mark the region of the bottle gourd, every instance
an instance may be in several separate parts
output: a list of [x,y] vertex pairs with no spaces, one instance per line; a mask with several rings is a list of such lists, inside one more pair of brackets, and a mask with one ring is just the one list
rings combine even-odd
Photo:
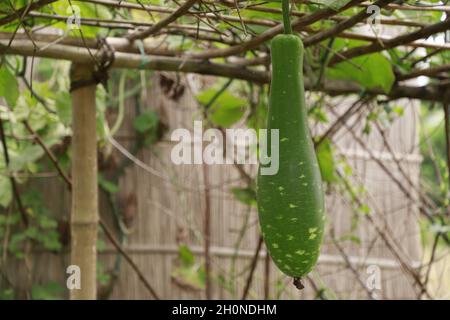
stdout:
[[278,268],[287,275],[299,279],[310,271],[316,263],[323,235],[324,221],[324,201],[320,171],[314,148],[308,128],[304,93],[303,72],[303,59],[304,47],[299,37],[293,34],[282,34],[276,36],[271,43],[272,76],[267,127],[269,131],[267,144],[269,155],[271,143],[270,129],[279,129],[279,171],[274,175],[262,175],[260,169],[257,184],[257,192],[259,216],[262,233],[268,250]]

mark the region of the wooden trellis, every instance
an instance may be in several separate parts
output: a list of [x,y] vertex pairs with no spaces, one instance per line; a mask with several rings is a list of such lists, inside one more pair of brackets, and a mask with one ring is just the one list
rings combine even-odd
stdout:
[[[222,0],[218,1],[197,0],[167,1],[168,5],[149,5],[145,1],[83,0],[74,1],[50,0],[34,0],[24,7],[15,8],[11,3],[11,10],[0,13],[0,26],[11,26],[13,30],[0,32],[0,54],[6,54],[67,60],[72,62],[74,67],[82,65],[90,68],[90,78],[84,79],[86,83],[78,83],[81,87],[107,81],[107,74],[110,68],[141,69],[199,74],[244,80],[259,84],[266,84],[270,82],[268,41],[284,30],[281,22],[273,17],[282,13],[279,8],[263,6],[267,2]],[[333,6],[319,5],[313,1],[296,0],[291,3],[314,6],[314,10],[299,10],[292,5],[292,28],[301,35],[306,48],[330,50],[327,68],[339,63],[374,53],[403,48],[406,60],[415,49],[428,50],[423,62],[439,53],[450,52],[450,43],[429,40],[436,35],[443,35],[450,30],[450,6],[433,4],[428,6],[415,5],[385,0],[370,2],[358,0],[339,1],[346,4]],[[325,78],[318,83],[316,79],[306,78],[305,85],[307,90],[322,92],[332,96],[365,93],[371,96],[382,96],[390,100],[404,98],[417,99],[446,104],[450,101],[450,63],[419,68],[420,62],[411,60],[413,67],[408,73],[396,70],[394,83],[389,92],[376,88],[363,88],[359,83]],[[52,24],[69,21],[70,15],[65,16],[53,12],[50,5],[64,1],[72,10],[77,2],[111,9],[115,17],[76,17],[81,26],[96,27],[101,35],[96,38],[86,37],[78,30],[56,34]],[[359,31],[372,14],[367,9],[372,4],[390,13],[390,17],[384,16],[377,21],[381,25],[402,30],[399,35],[392,37],[364,34]],[[91,157],[88,163],[79,163],[82,169],[90,166],[89,181],[82,179],[87,185],[80,187],[73,186],[74,200],[91,192],[93,203],[97,201],[96,193],[92,190],[97,184],[93,163],[96,159]],[[366,44],[335,52],[324,46],[323,42],[335,38],[366,41]],[[445,16],[440,22],[429,23],[414,16],[391,18],[395,14],[413,11],[425,13],[441,12]],[[172,48],[166,41],[166,35],[177,35],[192,42],[192,46]],[[95,119],[95,104],[91,93],[90,102],[80,104],[91,109],[84,110],[91,120]],[[96,206],[90,206],[91,216],[80,222],[80,226],[95,222],[97,215]],[[425,76],[433,80],[428,85],[419,86],[410,81]],[[95,298],[95,289],[91,288],[78,298]],[[148,18],[140,20],[130,18],[133,12],[145,13]],[[158,297],[134,264],[134,268],[153,295]],[[84,150],[74,148],[74,159],[83,159]],[[92,267],[95,263],[95,258],[88,267],[91,276],[96,272]],[[96,142],[91,126],[91,134],[85,141]],[[96,153],[96,143],[91,143],[91,156]],[[73,90],[74,108],[77,104],[77,90]],[[243,15],[243,11],[257,14],[255,19],[251,14]],[[78,132],[74,125],[74,143]],[[95,232],[91,231],[91,240],[96,238]],[[417,277],[412,269],[411,276]],[[116,247],[121,250],[120,245],[116,242]]]
[[[80,24],[114,31],[122,36],[107,37],[102,41],[66,35],[59,36],[41,31],[20,31],[0,34],[0,53],[6,53],[68,60],[78,63],[100,63],[102,53],[97,52],[105,42],[114,52],[113,67],[119,68],[146,69],[166,71],[189,72],[240,79],[263,83],[269,82],[269,74],[258,66],[268,65],[267,41],[282,31],[282,25],[277,20],[240,18],[239,11],[246,10],[271,14],[280,13],[280,9],[259,7],[257,3],[241,1],[237,5],[232,1],[187,1],[180,6],[174,8],[121,1],[103,0],[85,0],[79,1],[118,10],[135,10],[163,15],[158,22],[115,19],[88,18],[80,17]],[[304,13],[293,10],[293,29],[302,34],[305,47],[320,46],[320,42],[335,37],[368,41],[370,43],[341,52],[333,52],[330,61],[330,66],[341,61],[394,48],[426,48],[441,51],[450,49],[450,44],[423,40],[450,29],[449,18],[434,24],[430,24],[410,19],[380,19],[379,23],[393,28],[408,27],[408,31],[394,38],[376,37],[351,31],[364,23],[371,14],[365,9],[370,3],[363,1],[351,1],[337,10],[325,7],[310,13]],[[434,101],[445,101],[449,98],[448,81],[444,75],[450,68],[450,63],[441,66],[414,70],[407,74],[397,74],[396,83],[387,95],[391,99],[406,97]],[[55,14],[40,13],[39,10],[56,1],[30,1],[30,5],[0,19],[0,26],[20,22],[25,25],[29,21],[44,21],[50,25],[59,21],[67,21],[69,17]],[[306,88],[335,95],[361,92],[361,87],[356,84],[327,79],[322,86],[314,86],[307,81]],[[421,6],[392,4],[394,1],[378,1],[373,4],[391,11],[450,12],[449,6]],[[179,35],[196,42],[201,50],[172,50],[164,45],[164,35]],[[422,75],[439,79],[438,83],[421,87],[406,85],[405,81]],[[318,30],[310,26],[319,21],[331,21],[332,27]],[[354,7],[357,13],[349,17],[340,16],[339,13]],[[255,26],[267,28],[261,34],[250,30]],[[221,30],[213,25],[222,23],[228,26],[228,30]],[[241,57],[247,51],[253,51],[254,57]],[[383,94],[382,90],[375,89],[367,91],[376,94]],[[188,22],[183,24],[174,23],[181,17]],[[214,58],[224,58],[226,62],[215,62]],[[213,43],[220,43],[222,48],[215,48]],[[140,41],[154,38],[161,39],[157,41]],[[240,40],[244,30],[247,36]],[[293,1],[297,3],[308,3],[308,1]]]

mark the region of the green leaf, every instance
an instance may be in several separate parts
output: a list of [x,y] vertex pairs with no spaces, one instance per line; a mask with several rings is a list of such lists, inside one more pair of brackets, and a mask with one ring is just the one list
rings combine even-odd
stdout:
[[99,175],[98,178],[98,180],[100,187],[110,193],[117,193],[119,189],[118,185],[116,184],[111,181],[107,180],[101,175]]
[[42,228],[47,229],[53,229],[57,227],[57,223],[55,220],[48,217],[44,215],[40,215],[39,222],[39,224]]
[[44,153],[43,149],[37,145],[28,145],[22,150],[16,153],[11,153],[11,162],[10,169],[13,171],[19,171],[25,168],[28,164],[36,161],[42,157]]
[[180,245],[179,250],[179,257],[181,262],[183,266],[190,266],[194,264],[195,262],[195,258],[192,252],[187,245]]
[[59,283],[55,282],[50,282],[45,285],[35,285],[32,287],[32,291],[31,293],[32,299],[37,300],[56,300],[61,299],[60,295],[64,290],[64,289]]
[[47,230],[46,229],[45,233],[41,232],[38,239],[45,248],[52,251],[57,251],[61,250],[62,246],[60,242],[60,236],[58,232],[54,230],[49,231]]
[[261,91],[258,105],[252,110],[248,118],[247,123],[247,127],[253,129],[257,130],[266,128],[267,122],[266,122],[268,110],[268,96],[267,91],[264,87]]
[[[224,91],[217,97],[208,110],[211,121],[215,124],[219,126],[225,127],[229,127],[241,119],[245,111],[247,101],[244,99],[233,95],[227,91]],[[216,95],[218,89],[211,88],[203,92],[196,96],[198,100],[202,105],[207,106]]]
[[[391,63],[382,53],[371,53],[373,54],[366,55],[341,62],[327,69],[327,76],[330,78],[335,79],[355,81],[365,88],[369,89],[380,88],[386,93],[390,92],[392,86],[395,80],[395,76],[392,67]],[[357,41],[345,41],[347,49],[365,44],[365,42]],[[344,45],[344,40],[338,39],[333,47],[333,50],[340,51],[336,48],[342,48]]]
[[362,205],[357,209],[362,213],[365,214],[370,214],[371,210],[369,206],[364,204]]
[[374,53],[372,54],[352,59],[351,58],[351,63],[347,61],[340,63],[328,70],[328,75],[330,78],[355,81],[367,89],[380,88],[386,93],[390,92],[390,91],[395,79],[391,64],[381,53]]
[[220,273],[217,277],[216,281],[217,281],[221,288],[232,294],[235,294],[236,290],[234,286],[234,282],[226,277],[225,275],[221,274]]
[[318,147],[316,151],[322,177],[323,181],[330,183],[336,181],[335,170],[335,163],[332,150],[330,140],[325,138]]
[[5,98],[6,101],[10,107],[15,107],[16,103],[19,96],[19,90],[18,83],[16,78],[8,68],[3,64],[0,68],[0,96]]
[[351,234],[346,234],[348,235],[344,235],[340,237],[341,242],[342,241],[346,240],[350,240],[350,241],[355,243],[356,244],[360,245],[361,244],[361,240],[358,236]]
[[136,117],[133,124],[138,133],[145,136],[144,140],[144,144],[148,146],[156,142],[158,138],[159,117],[158,113],[152,110],[149,110],[142,113]]
[[256,205],[256,193],[253,189],[246,187],[248,188],[241,188],[235,187],[237,188],[232,188],[231,190],[234,196],[241,202],[247,205]]
[[69,126],[71,125],[72,117],[72,107],[71,102],[70,95],[68,92],[60,91],[56,96],[55,101],[56,111],[58,116],[61,121],[65,126]]
[[22,232],[23,233],[16,233],[11,236],[8,249],[12,253],[18,258],[22,258],[23,256],[23,252],[21,249],[21,245],[23,241],[27,239],[28,235],[26,233]]
[[405,107],[401,106],[395,105],[397,106],[392,107],[392,111],[398,115],[399,116],[403,116],[404,112],[404,108]]
[[0,300],[13,300],[14,298],[14,290],[11,288],[0,289]]
[[103,273],[101,273],[97,275],[97,278],[100,283],[104,285],[108,284],[109,280],[110,282],[111,276],[110,274]]
[[141,114],[135,118],[134,123],[134,127],[138,132],[143,133],[147,132],[153,129],[156,129],[158,124],[159,120],[158,114],[154,111],[146,111]]
[[185,245],[181,245],[179,249],[179,266],[174,269],[171,275],[175,282],[183,286],[184,287],[188,287],[195,290],[199,290],[204,289],[206,279],[203,264],[195,262],[195,258],[193,254],[189,248]]

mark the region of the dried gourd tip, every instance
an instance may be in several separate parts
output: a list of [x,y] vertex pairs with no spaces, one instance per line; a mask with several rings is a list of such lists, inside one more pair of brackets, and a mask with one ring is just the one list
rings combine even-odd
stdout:
[[293,279],[293,283],[295,287],[299,290],[305,289],[304,288],[304,286],[301,281],[301,278],[297,277],[294,277]]

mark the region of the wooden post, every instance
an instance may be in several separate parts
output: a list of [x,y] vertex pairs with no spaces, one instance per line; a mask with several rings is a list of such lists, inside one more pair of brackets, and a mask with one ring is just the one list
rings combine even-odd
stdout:
[[98,223],[99,218],[98,213],[97,153],[96,122],[96,84],[88,84],[92,80],[93,66],[73,63],[71,69],[71,83],[85,83],[85,85],[71,91],[73,112],[72,129],[72,196],[71,219],[71,265],[79,266],[81,289],[71,289],[70,297],[73,300],[91,300],[96,299],[97,289],[96,273],[97,251],[96,247]]

